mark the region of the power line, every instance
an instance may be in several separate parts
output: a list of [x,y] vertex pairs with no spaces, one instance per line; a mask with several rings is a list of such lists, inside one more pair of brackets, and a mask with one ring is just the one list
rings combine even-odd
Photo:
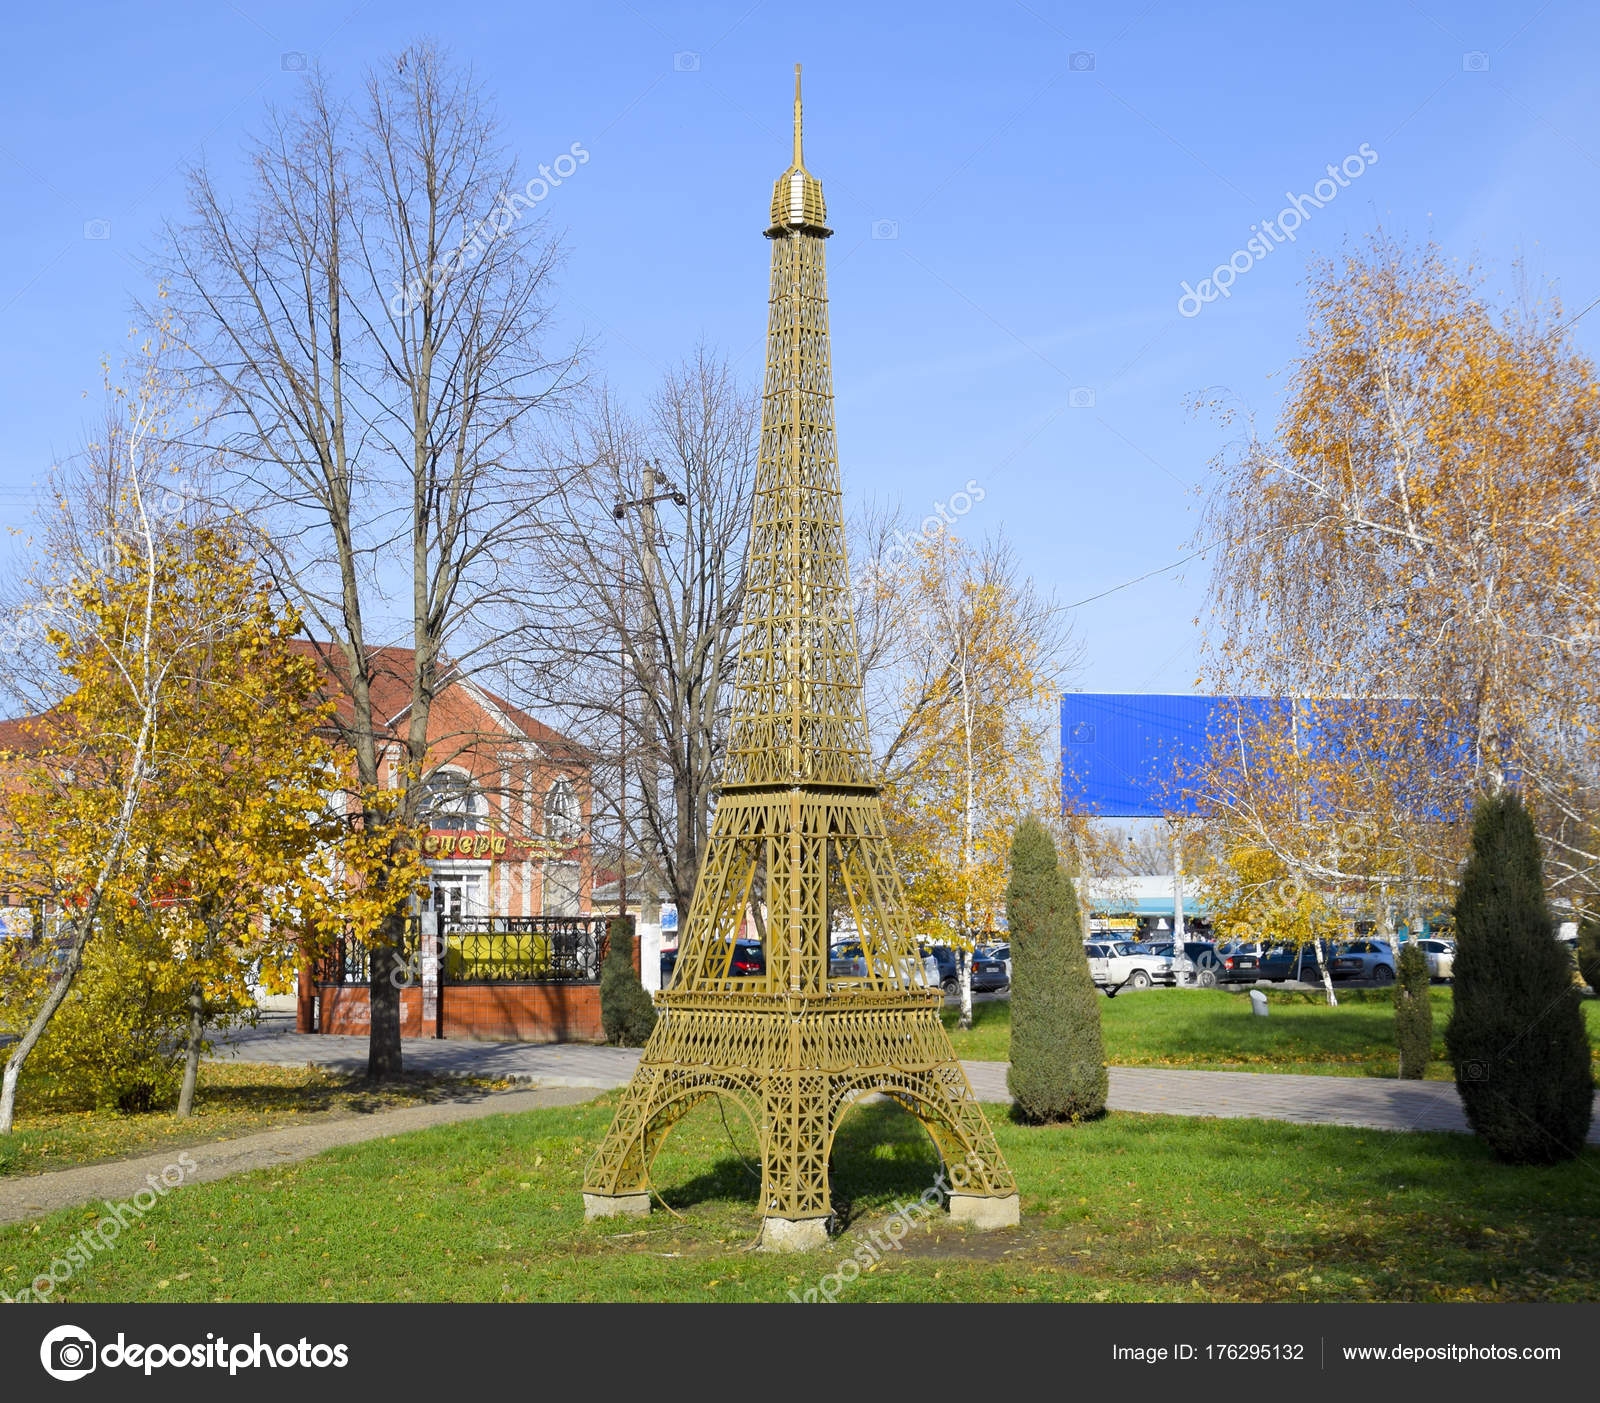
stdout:
[[1146,572],[1122,583],[1068,605],[1060,606],[1063,610],[1075,609],[1092,602],[1102,599],[1150,578],[1166,573],[1204,554],[1217,543],[1212,542],[1169,564]]

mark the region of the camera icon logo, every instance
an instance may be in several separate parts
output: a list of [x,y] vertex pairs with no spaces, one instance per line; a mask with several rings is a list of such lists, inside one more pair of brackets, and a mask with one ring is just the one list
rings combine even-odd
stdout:
[[40,1349],[41,1364],[50,1376],[60,1381],[74,1381],[94,1372],[97,1362],[97,1348],[94,1339],[80,1328],[70,1325],[60,1325],[45,1334]]
[[1078,386],[1070,388],[1069,395],[1069,406],[1073,408],[1093,408],[1096,403],[1096,395],[1093,388],[1084,386]]
[[872,221],[870,228],[872,240],[893,240],[898,238],[899,223],[895,220],[883,219]]
[[299,51],[285,51],[280,58],[280,67],[283,72],[305,72],[308,66],[306,53]]
[[1479,1060],[1473,1060],[1465,1063],[1461,1070],[1461,1079],[1470,1082],[1482,1082],[1488,1080],[1488,1067],[1486,1062]]
[[698,72],[701,66],[700,55],[694,51],[681,51],[673,54],[673,67],[676,72]]
[[1075,72],[1090,72],[1095,70],[1095,54],[1091,51],[1073,51],[1069,57],[1069,70]]
[[111,235],[111,221],[104,219],[92,219],[85,222],[83,229],[83,237],[87,240],[108,240]]
[[1486,72],[1490,70],[1490,55],[1483,51],[1465,51],[1463,55],[1462,62],[1463,70],[1467,72]]

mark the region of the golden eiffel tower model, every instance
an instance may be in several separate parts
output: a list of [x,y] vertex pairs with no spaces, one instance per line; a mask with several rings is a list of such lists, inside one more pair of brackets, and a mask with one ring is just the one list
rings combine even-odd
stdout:
[[[952,1218],[988,1228],[1018,1223],[1017,1189],[941,1023],[942,993],[927,983],[891,852],[870,756],[847,562],[834,431],[824,254],[828,230],[821,184],[802,164],[800,72],[796,67],[793,163],[776,182],[768,230],[772,258],[765,386],[755,506],[746,562],[741,645],[729,742],[719,800],[670,987],[656,996],[660,1017],[607,1135],[585,1170],[586,1216],[649,1212],[649,1166],[664,1136],[700,1099],[717,1094],[738,1102],[760,1133],[764,1248],[795,1251],[825,1243],[830,1212],[829,1164],[831,1144],[844,1113],[860,1097],[880,1091],[919,1117],[943,1158]],[[741,978],[731,974],[736,934],[765,895],[765,973]],[[848,915],[866,956],[854,977],[829,976],[829,936],[834,912]]]

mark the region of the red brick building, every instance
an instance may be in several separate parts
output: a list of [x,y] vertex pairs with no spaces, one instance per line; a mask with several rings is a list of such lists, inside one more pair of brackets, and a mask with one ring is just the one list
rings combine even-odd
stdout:
[[[601,1038],[597,982],[605,919],[593,913],[591,753],[474,680],[446,672],[430,708],[423,779],[429,831],[423,843],[431,888],[418,913],[421,949],[402,989],[402,1035],[558,1040]],[[302,975],[299,1021],[302,1031],[365,1032],[370,1019],[364,969],[347,952]],[[380,784],[398,785],[411,709],[412,650],[388,647],[374,654],[371,692],[374,720],[380,732]],[[327,645],[307,645],[335,680],[342,667]]]

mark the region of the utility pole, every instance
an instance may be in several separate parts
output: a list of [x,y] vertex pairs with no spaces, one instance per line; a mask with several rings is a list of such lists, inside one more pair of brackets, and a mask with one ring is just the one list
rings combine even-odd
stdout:
[[[619,916],[627,915],[627,862],[628,828],[626,808],[627,750],[627,725],[626,706],[630,665],[627,623],[627,533],[623,528],[619,534],[619,658],[621,669],[619,700],[619,823],[618,890]],[[687,505],[687,496],[664,481],[658,481],[658,463],[647,459],[642,466],[643,493],[639,498],[618,500],[613,507],[614,520],[623,523],[630,508],[639,508],[641,512],[644,545],[641,574],[649,612],[654,606],[654,591],[658,583],[655,563],[656,503],[669,500],[682,507]],[[653,629],[650,645],[653,649]]]

